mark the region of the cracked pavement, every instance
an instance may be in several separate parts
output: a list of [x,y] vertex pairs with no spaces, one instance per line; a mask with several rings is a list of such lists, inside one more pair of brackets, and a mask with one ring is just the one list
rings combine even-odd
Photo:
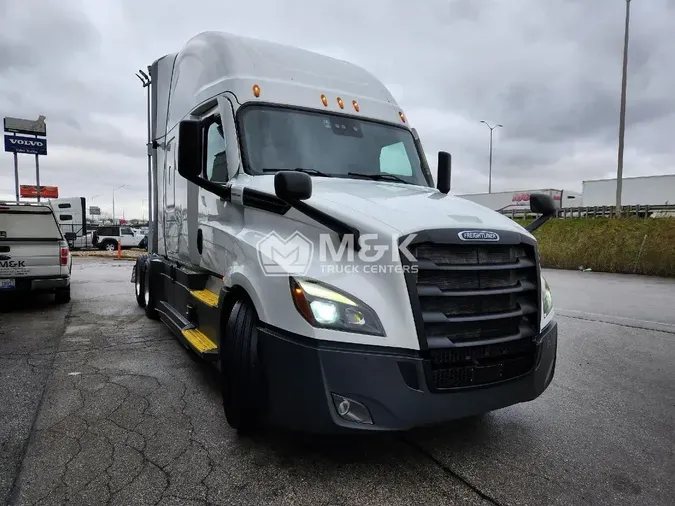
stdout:
[[48,299],[0,301],[0,442],[0,504],[25,505],[414,505],[671,504],[675,491],[675,319],[672,309],[675,291],[674,280],[557,271],[546,271],[559,312],[560,336],[557,374],[549,390],[534,402],[518,405],[474,419],[404,434],[323,438],[271,431],[251,438],[238,436],[224,421],[216,370],[183,348],[161,323],[149,321],[135,303],[130,276],[132,263],[77,258],[73,270],[73,301],[60,307]]

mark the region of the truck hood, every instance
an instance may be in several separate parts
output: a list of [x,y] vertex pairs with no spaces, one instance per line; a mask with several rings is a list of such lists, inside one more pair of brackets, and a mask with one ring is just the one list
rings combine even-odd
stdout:
[[[459,228],[475,228],[518,232],[532,237],[525,229],[507,217],[488,208],[459,197],[444,194],[433,188],[398,183],[351,179],[312,177],[313,189],[312,196],[307,203],[345,222],[358,227],[368,221],[369,229],[379,229],[383,232],[393,232],[403,235],[426,229]],[[247,178],[244,186],[274,195],[274,176],[257,176]]]

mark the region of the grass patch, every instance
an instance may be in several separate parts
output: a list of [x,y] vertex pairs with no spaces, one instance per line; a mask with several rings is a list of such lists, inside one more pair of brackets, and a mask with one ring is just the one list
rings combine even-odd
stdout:
[[[670,277],[675,277],[675,218],[644,219],[634,218],[611,219],[607,218],[578,218],[574,219],[551,219],[534,233],[539,243],[542,266],[552,268],[577,269],[581,266],[600,272],[621,273],[630,273]],[[517,220],[522,226],[528,221]]]

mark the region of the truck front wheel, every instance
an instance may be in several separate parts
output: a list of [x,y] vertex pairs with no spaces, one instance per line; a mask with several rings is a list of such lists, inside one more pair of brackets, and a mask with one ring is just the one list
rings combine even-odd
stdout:
[[144,304],[145,312],[147,317],[153,320],[159,320],[160,317],[156,308],[156,287],[152,286],[153,279],[152,272],[152,263],[149,258],[145,258],[144,265],[142,269],[144,276],[143,284]]
[[146,304],[145,295],[145,272],[147,265],[147,255],[142,255],[137,258],[135,268],[135,280],[134,284],[136,301],[139,307],[145,308]]
[[222,387],[222,396],[225,415],[229,425],[241,433],[253,431],[258,428],[262,419],[265,402],[262,371],[258,353],[258,336],[257,331],[258,317],[252,304],[246,300],[238,300],[234,305],[229,315],[225,328],[225,332],[220,341],[220,352]]

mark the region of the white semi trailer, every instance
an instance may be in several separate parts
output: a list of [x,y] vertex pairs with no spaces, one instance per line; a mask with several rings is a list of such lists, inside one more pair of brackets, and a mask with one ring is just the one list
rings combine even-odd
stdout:
[[558,335],[549,288],[541,274],[537,244],[531,232],[555,213],[550,196],[533,197],[529,205],[542,216],[525,229],[504,216],[473,203],[449,195],[450,155],[440,152],[436,189],[420,141],[405,115],[385,86],[368,72],[352,64],[296,48],[222,33],[207,32],[190,39],[180,52],[164,56],[150,65],[149,143],[151,194],[149,255],[138,259],[132,275],[137,301],[149,317],[162,320],[188,348],[220,368],[225,418],[237,430],[249,430],[267,423],[310,432],[402,430],[482,413],[537,398],[553,380]]
[[[652,206],[675,205],[675,174],[663,175],[622,178],[622,195],[621,202],[623,206]],[[614,206],[616,202],[616,190],[617,180],[615,179],[589,180],[583,182],[583,198],[585,206]]]

